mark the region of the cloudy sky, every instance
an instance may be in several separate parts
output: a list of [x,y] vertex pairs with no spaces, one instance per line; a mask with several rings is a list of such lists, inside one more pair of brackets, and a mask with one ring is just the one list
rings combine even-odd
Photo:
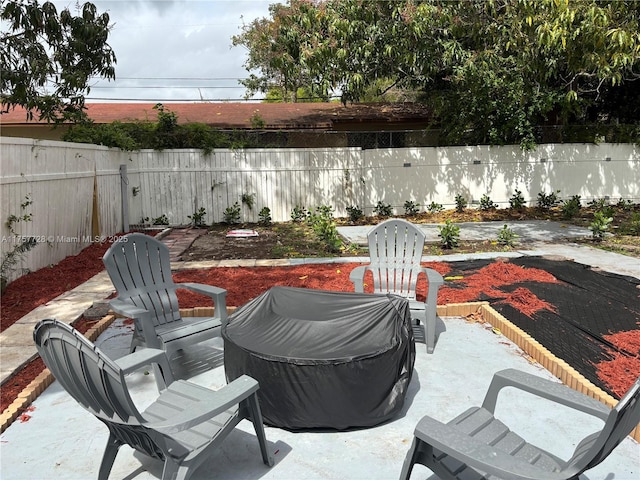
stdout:
[[[246,50],[242,47],[231,47],[231,37],[241,32],[242,23],[248,24],[256,18],[269,16],[268,6],[273,3],[286,3],[282,0],[92,0],[99,12],[108,11],[113,28],[108,41],[117,56],[116,81],[95,80],[87,98],[88,102],[101,102],[109,100],[163,102],[183,100],[202,100],[215,101],[244,99],[245,90],[237,81],[248,74],[243,65],[246,59]],[[74,13],[75,0],[60,1],[53,0],[58,10],[68,6]]]

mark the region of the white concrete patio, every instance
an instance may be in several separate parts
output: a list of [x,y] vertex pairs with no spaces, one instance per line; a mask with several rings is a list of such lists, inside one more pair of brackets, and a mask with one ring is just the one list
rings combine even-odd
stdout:
[[[494,372],[510,366],[549,378],[554,378],[539,365],[532,363],[524,353],[501,335],[494,333],[488,324],[470,323],[460,317],[444,317],[435,354],[427,355],[423,343],[417,343],[417,355],[414,375],[402,414],[388,423],[373,428],[342,432],[329,431],[295,433],[272,427],[266,427],[267,439],[276,464],[269,469],[262,462],[250,422],[241,422],[238,428],[194,475],[193,479],[339,479],[384,480],[398,478],[405,455],[411,442],[414,427],[423,415],[428,414],[445,422],[471,405],[480,404]],[[85,479],[96,478],[108,434],[106,427],[76,403],[55,382],[34,402],[27,421],[16,420],[0,437],[0,477],[4,480],[65,479]],[[527,439],[564,458],[569,458],[579,439],[600,428],[601,421],[540,399],[507,389],[500,398],[497,413],[502,420]],[[587,472],[585,478],[591,480],[635,480],[640,478],[640,444],[627,437],[601,465]],[[162,463],[139,457],[129,447],[121,447],[110,478],[134,480],[161,478]],[[129,327],[117,321],[97,339],[102,348],[112,356],[124,355],[128,346]],[[131,386],[142,409],[156,393],[154,378],[138,372],[130,377]],[[216,389],[225,384],[223,366],[193,377],[194,382]],[[435,479],[430,471],[418,464],[411,479]],[[196,354],[208,352],[213,355],[220,344],[213,341]]]

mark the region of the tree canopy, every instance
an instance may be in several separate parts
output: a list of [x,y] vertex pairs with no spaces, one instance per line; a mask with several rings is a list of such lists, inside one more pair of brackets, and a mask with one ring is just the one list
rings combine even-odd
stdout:
[[640,116],[640,2],[591,0],[391,0],[383,2],[359,0],[290,0],[287,5],[271,5],[270,18],[258,19],[244,27],[240,35],[233,37],[233,43],[248,48],[249,56],[245,66],[253,74],[245,84],[249,93],[264,92],[276,84],[289,94],[301,86],[325,92],[337,92],[345,103],[371,98],[371,89],[383,88],[416,92],[419,100],[431,105],[447,142],[533,145],[539,125],[631,124],[637,135]]
[[90,92],[89,80],[95,75],[114,80],[116,56],[107,42],[109,31],[109,17],[107,13],[98,14],[95,4],[87,3],[78,8],[78,14],[74,15],[66,8],[58,12],[52,2],[39,4],[37,0],[3,0],[0,9],[0,19],[4,25],[0,37],[0,64],[2,71],[0,90],[2,111],[8,111],[16,106],[25,107],[30,120],[36,111],[40,119],[54,121],[77,118],[82,114],[85,96]]

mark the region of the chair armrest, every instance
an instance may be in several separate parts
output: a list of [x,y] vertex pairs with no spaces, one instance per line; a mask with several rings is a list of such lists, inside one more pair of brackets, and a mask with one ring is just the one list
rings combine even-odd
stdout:
[[[117,313],[125,317],[133,319],[137,330],[141,331],[141,335],[144,337],[147,347],[158,347],[160,344],[154,329],[150,311],[135,305],[129,301],[127,301],[117,298],[110,301],[110,308]],[[143,328],[146,324],[150,328]]]
[[168,419],[157,423],[149,422],[146,426],[165,434],[174,434],[192,427],[210,419],[221,413],[257,392],[259,387],[258,382],[250,376],[243,375],[221,389],[216,391],[203,387],[187,381],[179,380],[170,385],[165,393],[174,391],[181,395],[187,394],[193,398],[197,398],[199,402],[192,402],[184,410]]
[[357,293],[364,293],[364,278],[366,271],[368,267],[366,266],[356,266],[350,273],[349,277],[354,286],[354,291]]
[[433,269],[425,267],[421,267],[421,272],[425,274],[427,277],[429,288],[431,288],[431,286],[436,287],[436,292],[444,283],[444,278],[440,273]]
[[214,313],[214,317],[223,319],[223,320],[227,318],[226,298],[227,292],[225,289],[219,287],[196,283],[176,283],[177,288],[181,288],[209,296],[213,300],[215,308]]
[[132,353],[118,359],[114,361],[121,369],[125,375],[150,364],[156,364],[161,367],[164,378],[165,387],[173,383],[174,379],[167,356],[165,351],[159,349],[149,348],[141,348]]
[[415,436],[419,439],[439,450],[466,464],[471,467],[495,476],[512,480],[538,480],[542,478],[546,480],[557,480],[566,479],[566,475],[545,470],[510,455],[460,431],[453,427],[427,416],[421,419],[415,430]]
[[149,311],[143,308],[138,307],[130,302],[116,298],[109,301],[110,308],[120,315],[122,315],[128,318],[136,319],[144,317],[149,315],[151,313]]
[[575,390],[563,384],[521,371],[513,369],[507,369],[495,373],[483,402],[482,407],[493,413],[495,409],[499,392],[503,387],[514,387],[518,389],[558,403],[601,419],[606,421],[611,409],[599,401]]

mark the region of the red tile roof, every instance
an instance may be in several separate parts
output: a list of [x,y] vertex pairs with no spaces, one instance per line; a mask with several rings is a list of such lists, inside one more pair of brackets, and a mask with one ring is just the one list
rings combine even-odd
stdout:
[[[424,105],[409,103],[385,104],[352,104],[345,106],[339,103],[244,103],[227,102],[223,103],[164,103],[164,107],[177,115],[179,123],[204,123],[219,128],[253,128],[256,120],[264,121],[264,129],[331,129],[340,124],[359,124],[374,123],[378,125],[403,125],[408,123],[425,124],[431,119],[427,109]],[[128,122],[135,121],[155,121],[158,115],[153,103],[87,103],[87,114],[96,123],[110,123],[114,121]],[[14,110],[0,115],[0,125],[30,125],[42,123],[36,119],[28,122],[25,110],[17,106]]]

